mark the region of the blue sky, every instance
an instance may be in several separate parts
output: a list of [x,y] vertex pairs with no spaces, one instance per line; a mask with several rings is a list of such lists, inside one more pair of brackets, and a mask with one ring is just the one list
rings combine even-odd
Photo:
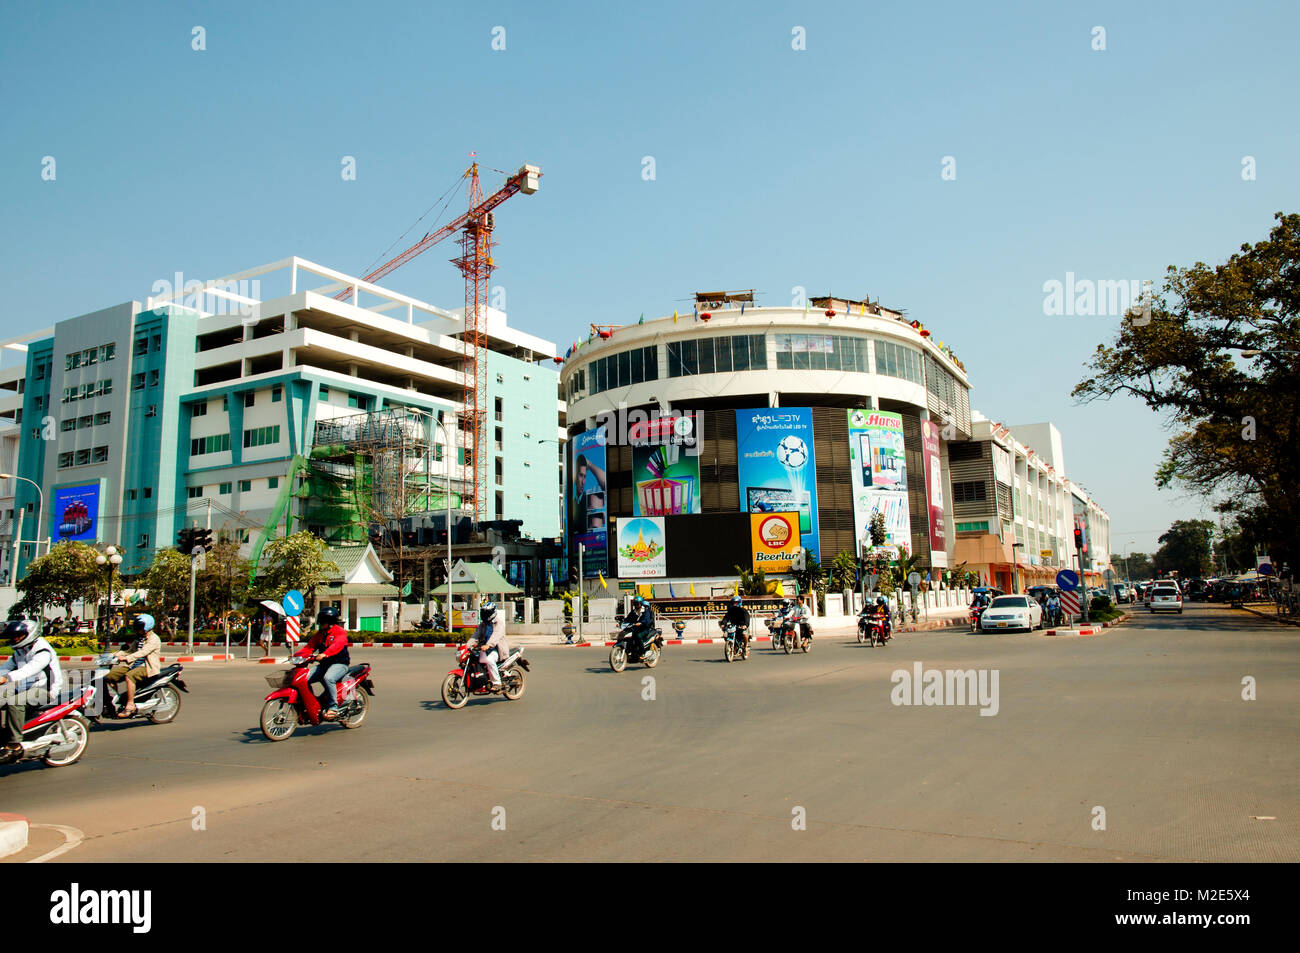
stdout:
[[[843,296],[869,295],[921,319],[966,362],[976,409],[1007,423],[1053,420],[1064,433],[1067,474],[1091,489],[1112,516],[1113,548],[1148,549],[1173,519],[1202,515],[1201,501],[1156,489],[1151,476],[1167,437],[1154,415],[1130,401],[1078,408],[1068,395],[1094,345],[1114,334],[1117,317],[1044,316],[1044,281],[1160,278],[1166,265],[1217,261],[1266,234],[1276,210],[1296,211],[1300,158],[1294,54],[1300,8],[1290,3],[905,4],[728,4],[130,3],[0,3],[0,272],[5,336],[147,294],[160,277],[213,278],[294,254],[359,274],[455,181],[475,150],[486,168],[543,167],[542,190],[498,210],[498,273],[513,325],[564,343],[585,335],[586,326],[670,313],[698,289],[758,288],[761,303],[786,304],[795,285]],[[459,306],[464,287],[444,245],[388,277],[386,285],[446,307]],[[342,156],[356,157],[356,181],[341,178]],[[1256,180],[1242,180],[1242,157],[1255,157]],[[45,155],[57,161],[55,181],[40,177]],[[204,27],[206,50],[192,50],[192,27]],[[940,178],[945,155],[955,158],[956,179]],[[655,180],[642,179],[643,156],[655,157]],[[505,27],[505,51],[491,49],[495,26]],[[792,50],[793,28],[805,29],[806,50]],[[1095,26],[1105,28],[1105,51],[1092,49]]]

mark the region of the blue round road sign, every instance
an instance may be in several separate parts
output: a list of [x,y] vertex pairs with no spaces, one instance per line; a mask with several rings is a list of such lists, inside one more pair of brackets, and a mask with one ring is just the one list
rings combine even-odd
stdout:
[[1269,563],[1261,563],[1257,569],[1258,574],[1266,576],[1274,574],[1275,571],[1273,566]]
[[287,615],[292,616],[296,616],[300,615],[304,606],[304,597],[300,591],[294,589],[287,592],[283,598],[282,605]]
[[1066,591],[1074,591],[1079,586],[1079,577],[1074,571],[1066,569],[1059,572],[1056,577],[1056,582],[1059,588]]

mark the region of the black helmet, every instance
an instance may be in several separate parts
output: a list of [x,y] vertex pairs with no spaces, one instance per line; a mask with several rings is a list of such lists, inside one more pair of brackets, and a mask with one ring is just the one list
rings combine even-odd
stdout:
[[36,618],[13,617],[7,622],[3,635],[4,639],[15,649],[27,646],[34,642],[40,635],[40,619]]
[[325,629],[334,625],[341,624],[341,614],[338,607],[331,605],[326,605],[321,607],[318,613],[316,623],[319,628]]
[[882,594],[877,596],[876,603],[878,605],[885,605],[886,601]]
[[497,612],[497,603],[489,601],[484,603],[480,607],[480,620],[484,622],[491,622]]

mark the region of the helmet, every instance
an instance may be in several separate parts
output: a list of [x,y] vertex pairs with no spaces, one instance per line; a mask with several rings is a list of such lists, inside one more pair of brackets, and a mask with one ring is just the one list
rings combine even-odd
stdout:
[[15,649],[27,646],[34,642],[40,635],[40,620],[36,618],[15,617],[10,619],[6,624],[3,635],[4,639]]
[[646,601],[643,596],[638,594],[632,598],[632,605],[640,607],[645,605]]
[[794,605],[794,599],[787,597],[782,600],[782,607],[790,607]]
[[486,622],[491,621],[497,612],[497,603],[489,601],[484,603],[480,607],[480,620]]
[[886,601],[882,594],[877,596],[876,603],[878,605],[885,605]]
[[338,607],[331,605],[326,605],[321,607],[318,613],[316,622],[318,627],[324,629],[341,623],[341,614]]
[[137,634],[146,634],[153,630],[155,626],[155,620],[153,616],[145,613],[142,613],[136,617],[134,624]]
[[732,606],[737,606],[742,605],[743,601],[739,595],[734,595],[730,601]]

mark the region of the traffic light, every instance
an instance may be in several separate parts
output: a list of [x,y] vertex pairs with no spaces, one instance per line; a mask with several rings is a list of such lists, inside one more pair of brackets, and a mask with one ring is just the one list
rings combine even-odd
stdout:
[[1077,527],[1074,530],[1074,534],[1076,547],[1076,551],[1081,554],[1085,552],[1085,546],[1083,540],[1083,532],[1081,528]]
[[211,550],[215,546],[212,529],[194,529],[193,546],[201,547],[206,552]]
[[195,530],[190,528],[183,528],[177,532],[177,550],[188,555],[191,553],[194,545],[194,538]]

